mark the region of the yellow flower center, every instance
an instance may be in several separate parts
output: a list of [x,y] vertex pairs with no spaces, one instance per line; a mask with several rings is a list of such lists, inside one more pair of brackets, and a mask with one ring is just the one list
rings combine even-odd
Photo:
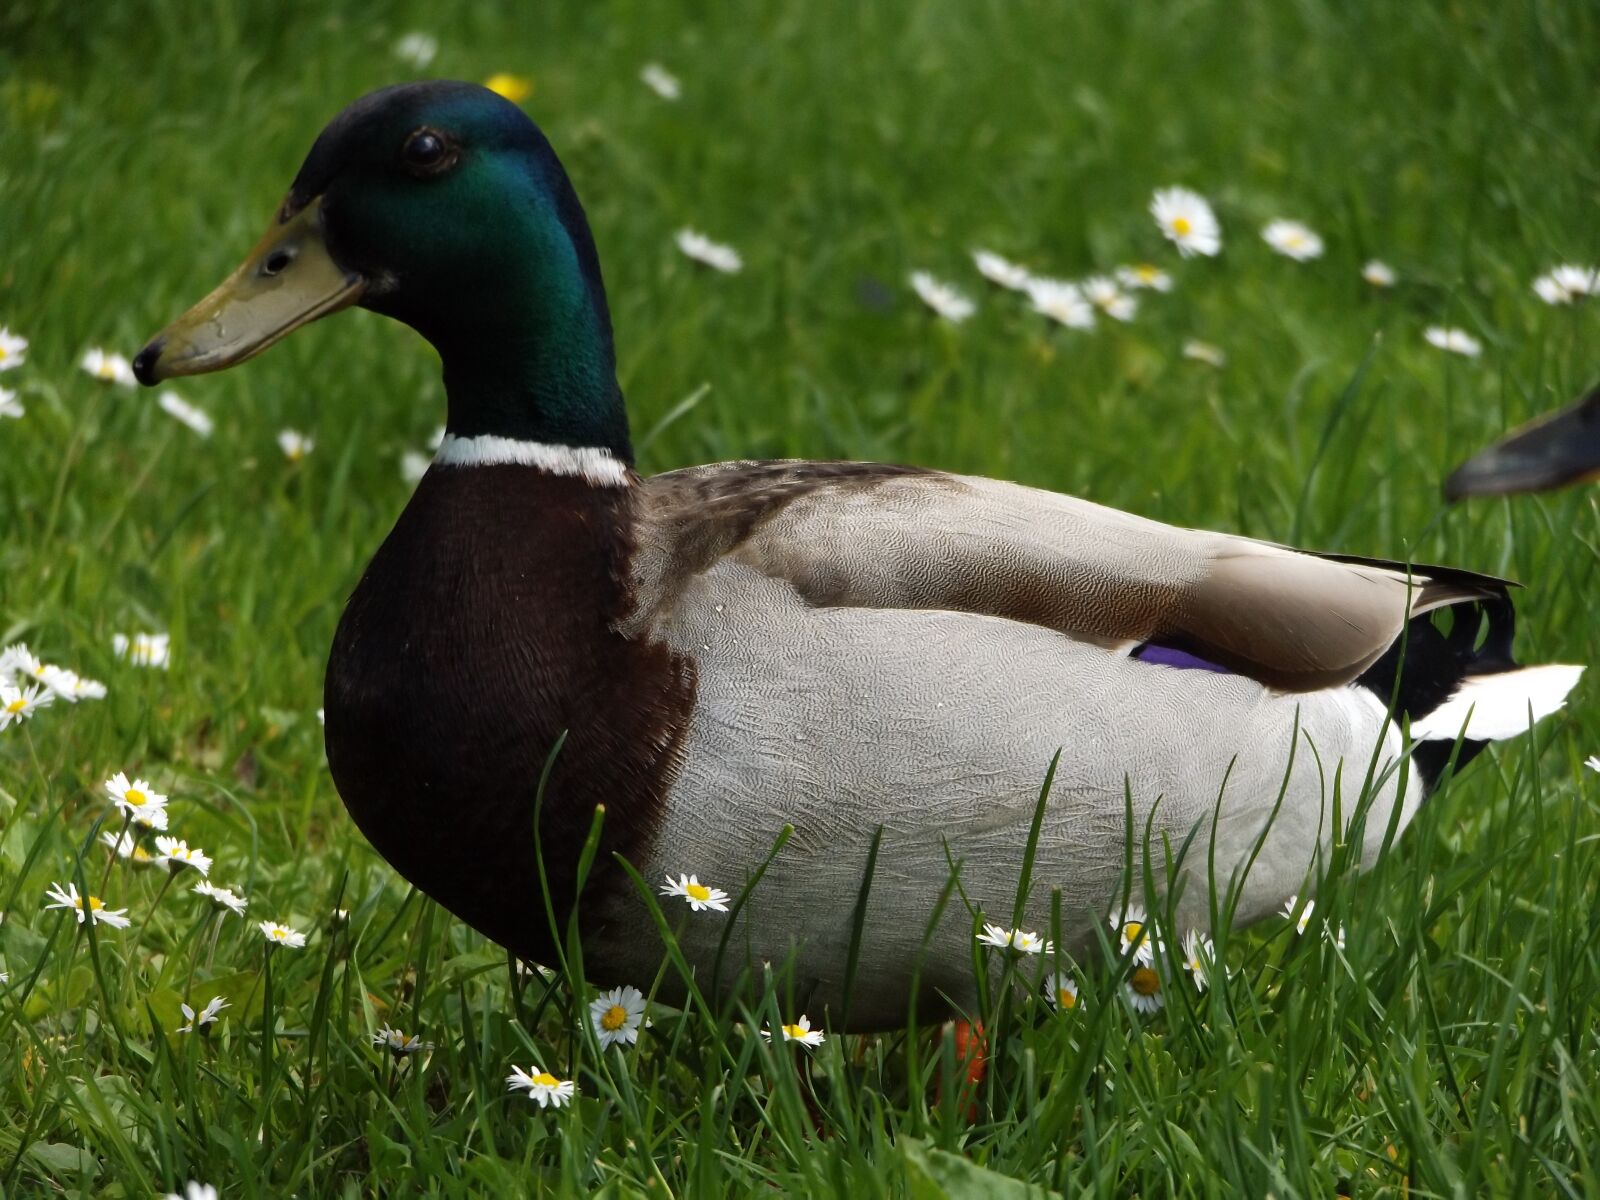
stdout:
[[90,912],[97,912],[105,908],[102,898],[91,896],[87,898]]
[[782,1025],[782,1030],[786,1036],[791,1039],[798,1040],[804,1039],[810,1032],[798,1024]]
[[699,902],[707,902],[711,897],[711,891],[708,887],[691,881],[685,888],[686,895]]
[[1124,940],[1131,944],[1139,942],[1142,938],[1142,923],[1138,922],[1127,922],[1123,928],[1123,934]]
[[1174,233],[1180,236],[1187,235],[1192,232],[1193,226],[1189,219],[1183,216],[1178,216],[1173,218],[1172,223],[1172,229]]
[[1057,994],[1059,1007],[1065,1009],[1075,1008],[1077,1000],[1077,994],[1068,988],[1060,988]]
[[132,806],[137,807],[144,805],[148,797],[142,790],[135,788],[129,788],[125,793],[124,798],[125,802]]
[[9,356],[9,350],[4,345],[0,345],[0,361],[2,361]]
[[1139,967],[1134,970],[1130,979],[1130,984],[1134,991],[1143,996],[1150,996],[1159,991],[1160,983],[1158,973],[1149,967]]
[[541,1072],[533,1077],[533,1082],[537,1085],[549,1088],[559,1087],[560,1081],[549,1072]]
[[1148,282],[1152,281],[1158,277],[1159,273],[1158,269],[1150,264],[1140,264],[1135,270],[1137,276],[1143,281]]
[[6,704],[6,711],[12,715],[23,712],[27,707],[27,699],[20,697]]
[[626,1024],[628,1017],[627,1010],[619,1004],[614,1004],[605,1011],[600,1020],[601,1029],[607,1032],[616,1032]]
[[285,939],[287,935],[287,931],[280,928],[276,928],[271,931],[269,935],[272,939],[281,941]]
[[131,852],[130,858],[136,862],[146,862],[153,861],[151,855],[141,847],[135,846]]
[[97,375],[99,378],[109,380],[113,378],[115,373],[112,365],[108,362],[103,362],[97,369]]

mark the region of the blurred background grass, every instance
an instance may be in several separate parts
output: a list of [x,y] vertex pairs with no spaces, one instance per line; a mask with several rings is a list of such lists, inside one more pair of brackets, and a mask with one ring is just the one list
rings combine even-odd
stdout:
[[[200,802],[196,842],[232,845],[241,881],[309,914],[351,863],[376,914],[405,893],[359,842],[325,776],[314,719],[327,649],[344,598],[407,496],[398,456],[425,446],[444,414],[434,355],[410,333],[364,312],[305,330],[249,367],[174,388],[218,418],[216,437],[202,442],[139,393],[101,387],[75,366],[88,345],[132,351],[224,275],[257,238],[322,124],[365,90],[416,75],[392,50],[413,29],[440,43],[426,75],[475,79],[510,70],[534,84],[525,106],[551,137],[585,202],[602,256],[637,443],[700,388],[705,397],[647,442],[641,469],[768,455],[902,460],[1016,479],[1173,521],[1347,551],[1453,563],[1522,579],[1520,653],[1527,662],[1596,660],[1597,491],[1443,509],[1437,484],[1455,462],[1511,424],[1570,399],[1597,371],[1597,308],[1543,306],[1528,283],[1556,261],[1600,261],[1600,9],[1570,2],[1127,5],[1116,1],[761,5],[713,11],[692,2],[437,5],[163,0],[121,6],[14,0],[0,9],[0,323],[32,339],[27,365],[0,378],[29,408],[25,420],[0,422],[0,635],[113,684],[105,706],[47,713],[31,726],[37,759],[0,740],[8,832],[0,838],[0,899],[22,911],[85,829],[98,780],[136,762]],[[1396,858],[1356,890],[1363,921],[1409,930],[1385,968],[1398,1023],[1492,1039],[1511,963],[1563,965],[1526,1066],[1535,1101],[1497,1075],[1440,1108],[1427,1098],[1428,1054],[1393,1067],[1423,1093],[1397,1092],[1378,1145],[1412,1135],[1476,1165],[1457,1175],[1422,1156],[1423,1191],[1502,1163],[1496,1187],[1531,1186],[1505,1164],[1542,1162],[1537,1191],[1597,1178],[1574,1133],[1595,1130],[1595,790],[1577,764],[1600,747],[1592,681],[1541,734],[1538,772],[1525,746],[1498,751],[1426,811]],[[1124,1157],[997,1127],[965,1147],[1011,1174],[1151,1189],[1271,1183],[1287,1195],[1338,1173],[1294,1161],[1302,1149],[1362,1139],[1339,1073],[1321,1134],[1286,1140],[1268,1115],[1233,1166]],[[978,279],[967,255],[981,245],[1061,277],[1148,259],[1173,270],[1175,292],[1146,295],[1137,320],[1084,335],[1056,329]],[[1180,262],[1145,213],[1151,190],[1178,182],[1210,196],[1225,227],[1221,258]],[[19,1050],[0,1066],[18,1113],[0,1148],[18,1154],[24,1129],[114,1154],[70,1107],[31,1107]],[[981,299],[979,314],[958,328],[936,322],[904,285],[911,269],[929,268]],[[109,661],[111,632],[171,629],[173,670],[141,676]],[[1306,265],[1273,255],[1257,231],[1276,215],[1304,219],[1327,239],[1327,255]],[[671,235],[688,224],[740,249],[744,272],[713,276],[678,255]],[[850,1136],[832,1146],[846,1178],[885,1184],[886,1150]],[[1467,959],[1484,965],[1415,1008],[1409,973]],[[1478,361],[1445,356],[1420,338],[1434,322],[1463,326],[1486,343]],[[1439,876],[1465,889],[1445,933],[1417,899]],[[771,1179],[817,1186],[786,1150],[745,1148]],[[682,100],[665,103],[637,80],[649,60],[682,78]],[[290,467],[272,440],[287,425],[315,435],[315,454]],[[350,1113],[382,1102],[363,1092],[329,1118],[343,1141],[372,1140]],[[1123,1104],[1170,1125],[1162,1094],[1125,1081]],[[1534,1082],[1544,1069],[1579,1115],[1549,1118]],[[1358,276],[1368,256],[1394,264],[1400,286],[1378,293]],[[276,1162],[260,1179],[329,1188],[328,1176]],[[1228,352],[1222,371],[1180,356],[1192,336]],[[1255,1032],[1262,1061],[1281,1056],[1288,1023]],[[1328,1063],[1377,1033],[1327,1031]],[[1087,1175],[1051,1175],[1063,1152],[1101,1164]],[[403,960],[386,951],[367,965],[393,988]],[[1069,1125],[1092,1147],[1119,1125]],[[442,1152],[415,1131],[407,1164]],[[1219,1073],[1211,1104],[1245,1095]],[[394,1187],[430,1180],[387,1162]],[[1298,957],[1308,990],[1327,964]],[[507,1153],[466,1137],[468,1157]],[[161,1161],[208,1162],[194,1145]],[[0,940],[16,978],[20,942]]]

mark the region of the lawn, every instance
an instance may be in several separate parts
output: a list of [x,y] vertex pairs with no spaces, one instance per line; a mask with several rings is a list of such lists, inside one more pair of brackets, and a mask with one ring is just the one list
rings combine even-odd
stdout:
[[[1024,481],[1166,520],[1321,548],[1458,565],[1520,579],[1518,655],[1527,662],[1600,659],[1600,490],[1444,507],[1438,484],[1469,451],[1590,384],[1600,358],[1600,301],[1546,305],[1530,284],[1555,263],[1600,261],[1600,9],[1556,0],[1237,4],[1018,0],[729,6],[650,2],[443,6],[417,3],[12,0],[0,10],[0,325],[30,340],[23,364],[0,375],[26,415],[0,419],[0,638],[106,684],[104,699],[55,704],[0,735],[0,1194],[144,1198],[201,1179],[231,1197],[610,1195],[1440,1195],[1600,1195],[1600,776],[1582,764],[1600,749],[1595,680],[1531,737],[1490,750],[1437,796],[1374,872],[1333,871],[1305,934],[1281,919],[1218,940],[1219,970],[1203,992],[1173,971],[1162,1012],[1134,1013],[1117,972],[1094,956],[1070,1011],[1018,992],[988,1013],[993,1061],[970,1109],[950,1085],[954,1040],[947,1029],[770,1047],[755,1030],[786,1012],[758,985],[740,1010],[653,1008],[636,1047],[598,1048],[581,979],[513,969],[502,952],[409,889],[353,829],[328,778],[317,715],[326,654],[345,598],[410,493],[402,457],[426,452],[445,414],[435,355],[409,331],[367,313],[343,314],[302,332],[247,367],[171,388],[216,424],[205,438],[138,392],[80,369],[91,346],[128,354],[222,277],[254,243],[322,124],[363,91],[405,78],[517,76],[585,202],[604,266],[641,470],[744,457],[846,457],[913,462]],[[1146,261],[1171,274],[1171,292],[1141,291],[1133,320],[1068,330],[976,273],[975,246],[1069,279]],[[170,796],[171,832],[212,855],[211,881],[249,898],[244,918],[190,891],[197,876],[115,859],[98,838],[122,829],[103,784],[121,771]],[[1182,259],[1148,215],[1151,193],[1172,184],[1203,192],[1223,224],[1221,254]],[[908,287],[914,270],[932,271],[978,303],[966,322],[941,320]],[[88,889],[132,923],[82,925],[46,903],[52,883]],[[512,1065],[575,1081],[573,1103],[544,1109],[505,1088]],[[1326,243],[1308,262],[1274,253],[1259,230],[1281,216],[1306,222]],[[742,271],[709,271],[674,245],[685,226],[738,248]],[[165,670],[115,656],[114,634],[170,634]],[[1459,327],[1482,344],[1477,358],[1429,345],[1428,326]],[[406,1056],[373,1045],[384,1026],[432,1044]],[[438,41],[425,69],[395,52],[412,31]],[[639,80],[652,61],[682,81],[672,101]],[[305,933],[305,947],[267,947],[262,919]],[[177,1029],[215,995],[229,1006],[198,1032]],[[1362,279],[1374,257],[1394,267],[1392,288]],[[1221,367],[1184,354],[1195,339],[1225,353]],[[291,428],[315,443],[292,459],[277,438]]]

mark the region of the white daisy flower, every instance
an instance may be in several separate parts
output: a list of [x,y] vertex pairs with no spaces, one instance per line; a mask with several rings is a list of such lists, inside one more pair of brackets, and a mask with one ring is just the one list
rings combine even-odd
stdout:
[[[821,1028],[813,1030],[806,1015],[801,1015],[795,1023],[780,1025],[779,1029],[784,1043],[797,1042],[809,1048],[820,1046],[826,1038]],[[763,1037],[770,1041],[773,1035],[769,1028],[761,1031]]]
[[1115,274],[1117,280],[1126,288],[1137,290],[1151,290],[1164,293],[1172,291],[1173,281],[1168,273],[1149,263],[1141,263],[1130,266],[1117,267]]
[[320,726],[325,727],[325,708],[319,707],[316,711],[316,717]]
[[1556,267],[1550,273],[1553,280],[1573,297],[1586,296],[1600,294],[1600,267],[1564,264]]
[[291,948],[303,948],[306,943],[306,935],[287,926],[269,921],[260,921],[259,929],[269,944]]
[[1600,773],[1600,755],[1591,756],[1586,760],[1584,765],[1591,770]]
[[108,831],[100,833],[100,841],[106,845],[120,858],[129,861],[137,866],[153,866],[159,861],[140,845],[136,836],[130,830],[117,833]]
[[1067,327],[1086,330],[1093,328],[1095,323],[1094,310],[1077,284],[1062,280],[1035,278],[1027,284],[1027,292],[1034,310]]
[[22,690],[8,684],[0,683],[0,731],[15,723],[20,723],[31,718],[38,709],[49,706],[55,700],[55,693],[38,685],[34,685]]
[[432,464],[432,457],[417,451],[408,449],[401,454],[400,467],[402,478],[406,483],[414,486],[419,483]]
[[169,798],[164,794],[154,791],[145,779],[129,780],[125,773],[119,772],[104,783],[105,789],[115,807],[137,823],[158,830],[166,830],[168,822],[166,807]]
[[681,95],[681,81],[658,62],[649,62],[640,69],[639,78],[646,86],[661,98],[670,101],[677,101]]
[[1136,1012],[1146,1015],[1154,1014],[1164,1006],[1164,996],[1162,991],[1160,975],[1154,967],[1149,965],[1138,965],[1133,969],[1124,985],[1124,995]]
[[243,916],[248,906],[248,900],[229,889],[218,886],[203,880],[190,889],[196,894],[209,898],[219,906],[238,915]]
[[198,848],[190,848],[184,840],[159,835],[155,840],[157,849],[162,859],[173,873],[185,869],[194,869],[203,877],[208,876],[212,863],[211,858]]
[[214,423],[212,418],[202,410],[186,401],[175,392],[168,390],[160,393],[157,401],[160,408],[203,438],[209,438],[214,430]]
[[14,333],[8,328],[0,326],[0,372],[19,367],[24,363],[27,349],[29,344],[27,339]]
[[1287,919],[1295,922],[1297,934],[1304,934],[1308,926],[1315,907],[1315,899],[1309,899],[1305,900],[1303,908],[1299,908],[1300,902],[1297,894],[1290,894],[1280,914]]
[[1197,254],[1209,257],[1218,254],[1221,248],[1220,226],[1208,202],[1201,195],[1179,186],[1157,190],[1153,195],[1149,210],[1163,234],[1177,246],[1181,254],[1186,257]]
[[71,688],[74,700],[82,700],[87,699],[96,700],[105,698],[107,691],[106,685],[99,681],[79,676],[70,672],[71,676]]
[[1014,950],[1019,953],[1034,955],[1051,952],[1052,944],[1034,932],[1010,929],[986,922],[982,933],[976,936],[980,944],[990,948]]
[[278,446],[287,460],[292,463],[301,461],[315,449],[315,439],[294,429],[286,428],[278,433],[276,438]]
[[1086,300],[1115,320],[1126,322],[1132,320],[1137,311],[1137,299],[1122,288],[1115,279],[1104,276],[1092,276],[1083,281],[1081,287]]
[[1381,260],[1373,259],[1364,264],[1361,270],[1361,277],[1370,285],[1380,288],[1388,288],[1394,286],[1397,280],[1396,272],[1387,264]]
[[1026,291],[1032,275],[1026,268],[990,251],[978,249],[971,252],[978,271],[988,280],[1002,287],[1017,291]]
[[0,679],[9,676],[21,676],[34,680],[40,679],[44,669],[43,661],[33,654],[26,643],[15,643],[0,650]]
[[728,894],[719,889],[700,884],[696,875],[681,876],[675,881],[669,876],[660,890],[660,896],[681,897],[689,903],[692,911],[697,912],[708,909],[720,912],[728,912]]
[[58,883],[53,883],[47,892],[53,902],[46,905],[47,909],[70,909],[75,911],[80,926],[88,918],[96,924],[105,924],[117,928],[125,928],[131,923],[126,916],[127,909],[112,910],[107,909],[102,899],[93,895],[87,897],[87,902],[79,896],[75,883],[69,883],[64,887]]
[[1199,931],[1191,930],[1183,940],[1184,967],[1190,973],[1197,990],[1204,991],[1208,986],[1215,957],[1214,946],[1209,936]]
[[1142,906],[1131,902],[1124,911],[1110,920],[1110,926],[1119,939],[1119,952],[1123,957],[1131,954],[1134,962],[1145,965],[1153,965],[1155,950],[1154,932],[1149,926],[1147,916]]
[[229,1003],[223,996],[215,996],[197,1013],[186,1003],[180,1003],[180,1008],[189,1023],[178,1028],[177,1032],[192,1032],[197,1026],[204,1032],[204,1027],[217,1021],[221,1009],[229,1007]]
[[1079,985],[1075,978],[1067,972],[1059,971],[1054,973],[1044,981],[1043,990],[1047,1002],[1054,1008],[1060,1011],[1068,1011],[1076,1008],[1079,1001]]
[[164,670],[168,669],[170,653],[170,635],[163,633],[144,632],[131,635],[117,633],[113,635],[112,644],[115,656],[129,662],[133,665]]
[[1217,369],[1225,367],[1227,360],[1226,354],[1219,346],[1196,339],[1187,339],[1184,344],[1181,351],[1184,358],[1203,363]]
[[216,1187],[191,1180],[187,1183],[184,1193],[167,1193],[163,1200],[219,1200],[219,1194]]
[[413,31],[404,35],[394,44],[393,51],[394,56],[404,63],[418,70],[425,69],[436,57],[439,47],[437,39],[430,34],[420,31]]
[[1482,351],[1482,343],[1462,329],[1450,327],[1430,326],[1424,332],[1424,338],[1430,344],[1442,350],[1471,358],[1478,358]]
[[631,986],[622,986],[601,993],[589,1006],[590,1020],[603,1051],[613,1045],[636,1043],[646,1008],[645,998],[639,990]]
[[81,690],[82,680],[73,672],[68,669],[48,664],[41,664],[37,678],[52,694],[68,703],[76,703],[83,695]]
[[16,391],[0,387],[0,417],[15,419],[22,419],[26,414],[25,406],[18,400]]
[[1262,239],[1276,252],[1300,262],[1313,260],[1321,256],[1324,249],[1323,241],[1314,231],[1301,222],[1279,218],[1267,224],[1261,231]]
[[912,288],[920,299],[939,316],[953,323],[959,324],[969,318],[976,310],[975,304],[955,287],[938,279],[926,271],[911,272],[909,279]]
[[572,1081],[564,1081],[535,1066],[526,1072],[514,1065],[506,1080],[509,1091],[526,1090],[530,1100],[542,1107],[561,1107],[570,1101],[576,1093],[576,1084]]
[[1346,946],[1346,930],[1344,926],[1340,925],[1337,930],[1331,933],[1324,927],[1324,936],[1333,942],[1337,950],[1344,951]]
[[1543,302],[1550,305],[1565,305],[1571,303],[1574,298],[1573,294],[1554,278],[1553,274],[1549,273],[1533,279],[1532,289]]
[[107,352],[99,348],[92,348],[86,352],[80,362],[82,369],[102,382],[117,384],[131,389],[138,385],[129,360],[120,354]]
[[372,1035],[373,1044],[387,1049],[397,1059],[434,1048],[434,1043],[422,1041],[419,1035],[409,1035],[385,1025]]
[[738,252],[730,246],[717,243],[693,229],[685,228],[676,233],[676,243],[681,252],[688,257],[720,272],[730,274],[739,272],[744,264]]

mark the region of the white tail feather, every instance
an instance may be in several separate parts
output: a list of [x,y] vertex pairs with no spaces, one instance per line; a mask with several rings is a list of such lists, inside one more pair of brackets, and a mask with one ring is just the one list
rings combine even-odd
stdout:
[[1469,740],[1502,740],[1527,732],[1530,725],[1561,709],[1585,667],[1553,664],[1523,668],[1500,673],[1467,677],[1453,695],[1437,708],[1411,724],[1412,740],[1454,740],[1460,735]]

